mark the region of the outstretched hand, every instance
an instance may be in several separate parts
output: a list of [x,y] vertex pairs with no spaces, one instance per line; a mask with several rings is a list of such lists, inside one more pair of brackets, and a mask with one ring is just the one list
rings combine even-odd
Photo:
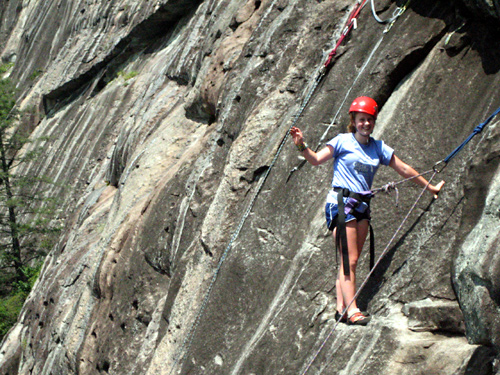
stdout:
[[444,185],[445,183],[445,181],[443,180],[436,185],[435,185],[431,191],[434,195],[434,199],[437,199],[440,191]]
[[292,127],[290,131],[290,135],[291,135],[296,146],[304,143],[304,139],[302,131],[300,129],[296,127]]

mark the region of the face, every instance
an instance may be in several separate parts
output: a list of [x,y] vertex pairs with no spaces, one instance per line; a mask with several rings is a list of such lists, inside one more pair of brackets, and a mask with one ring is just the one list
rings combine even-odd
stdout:
[[375,119],[372,115],[360,112],[355,113],[354,121],[356,130],[360,135],[365,136],[369,136],[373,131],[375,124]]

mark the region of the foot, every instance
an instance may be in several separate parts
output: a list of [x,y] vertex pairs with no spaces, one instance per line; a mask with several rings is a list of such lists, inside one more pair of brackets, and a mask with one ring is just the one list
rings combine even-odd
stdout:
[[358,311],[353,314],[348,318],[347,323],[350,325],[360,325],[365,326],[370,322],[371,318],[371,317],[364,315],[362,312]]
[[342,317],[341,314],[339,311],[336,311],[335,316],[335,320],[338,321],[336,322],[347,323],[347,314],[344,314]]

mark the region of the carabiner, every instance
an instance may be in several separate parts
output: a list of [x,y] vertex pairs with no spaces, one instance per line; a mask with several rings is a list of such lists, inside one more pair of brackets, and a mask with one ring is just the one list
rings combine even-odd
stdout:
[[438,161],[433,167],[434,172],[439,173],[440,173],[446,168],[447,164],[448,163],[443,160],[439,161]]

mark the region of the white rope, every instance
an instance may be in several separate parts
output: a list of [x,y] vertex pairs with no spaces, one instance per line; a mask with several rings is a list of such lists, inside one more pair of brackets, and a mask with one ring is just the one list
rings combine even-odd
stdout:
[[396,20],[405,10],[405,8],[396,7],[396,8],[393,12],[393,16],[385,20],[383,20],[379,17],[378,16],[375,10],[374,0],[371,0],[371,3],[372,13],[376,21],[382,24],[385,24],[390,23]]

